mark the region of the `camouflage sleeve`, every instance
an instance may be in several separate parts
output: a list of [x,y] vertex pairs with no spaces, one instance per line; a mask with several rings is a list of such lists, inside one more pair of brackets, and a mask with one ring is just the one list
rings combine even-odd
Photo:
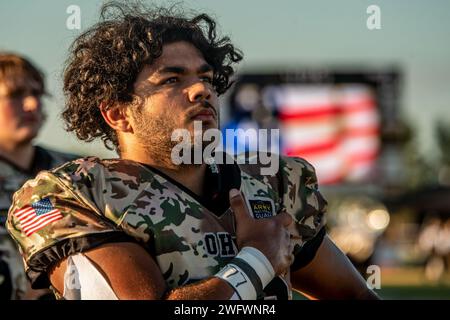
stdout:
[[291,232],[294,236],[295,247],[294,252],[299,254],[303,246],[310,240],[320,237],[319,231],[321,231],[325,225],[326,221],[325,215],[327,203],[318,189],[318,183],[314,167],[304,159],[292,157],[282,157],[280,160],[280,166],[282,178],[282,183],[283,205],[287,212],[293,217],[295,222],[293,225]]
[[8,214],[7,227],[10,234],[17,244],[22,255],[25,271],[34,288],[44,288],[50,285],[48,273],[53,265],[71,254],[88,250],[108,242],[129,241],[123,232],[111,221],[105,218],[96,207],[81,197],[76,187],[71,187],[69,178],[65,179],[48,171],[43,171],[34,179],[29,181],[18,191],[14,194],[13,203]]

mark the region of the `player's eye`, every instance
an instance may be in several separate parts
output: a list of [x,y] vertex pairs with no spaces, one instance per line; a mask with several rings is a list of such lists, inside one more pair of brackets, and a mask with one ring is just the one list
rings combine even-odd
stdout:
[[213,80],[214,79],[210,76],[202,76],[201,79],[204,83],[205,82],[212,84]]
[[164,80],[159,84],[170,84],[178,82],[178,78],[176,77],[171,77],[169,78]]

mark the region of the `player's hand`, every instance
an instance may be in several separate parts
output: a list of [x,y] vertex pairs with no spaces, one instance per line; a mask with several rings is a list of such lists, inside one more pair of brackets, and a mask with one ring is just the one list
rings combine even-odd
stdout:
[[245,201],[242,194],[236,189],[230,190],[230,204],[235,216],[236,222],[236,230],[237,244],[239,249],[246,246],[254,247],[262,252],[272,264],[276,275],[280,275],[288,269],[292,263],[294,258],[292,253],[293,249],[291,243],[288,228],[293,221],[292,217],[288,213],[284,212],[278,214],[273,218],[254,219],[249,212]]

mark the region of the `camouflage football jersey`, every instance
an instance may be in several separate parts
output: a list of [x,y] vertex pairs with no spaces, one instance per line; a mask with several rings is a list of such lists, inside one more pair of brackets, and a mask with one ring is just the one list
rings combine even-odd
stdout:
[[[105,243],[117,241],[134,241],[140,243],[155,259],[169,288],[174,288],[201,280],[214,275],[238,253],[235,241],[235,226],[233,214],[228,204],[221,209],[213,204],[220,201],[212,198],[208,206],[190,191],[156,170],[136,162],[121,159],[103,160],[94,157],[90,157],[70,162],[54,170],[42,172],[33,180],[28,181],[14,196],[14,201],[8,216],[8,230],[19,246],[23,256],[26,272],[34,288],[50,286],[47,272],[53,264],[74,253],[89,250]],[[304,160],[297,158],[280,158],[280,172],[275,176],[261,176],[257,165],[235,165],[239,180],[236,185],[243,193],[251,212],[255,218],[263,218],[275,215],[284,207],[295,219],[298,248],[314,238],[323,227],[326,202],[318,191],[317,182],[313,167]],[[289,274],[284,279],[277,276],[267,288],[266,297],[291,298]],[[32,208],[40,210],[45,207],[43,219],[39,214],[29,220],[23,218],[23,212]],[[222,191],[211,197],[227,198],[229,194]],[[231,174],[223,173],[224,178]],[[48,211],[50,216],[45,218]]]
[[8,211],[11,205],[13,194],[28,180],[36,176],[39,171],[51,169],[77,157],[73,155],[62,153],[36,146],[34,158],[31,167],[28,171],[19,168],[7,160],[0,157],[0,270],[0,299],[17,299],[22,296],[26,287],[26,280],[23,268],[22,260],[15,244],[9,236],[5,227]]

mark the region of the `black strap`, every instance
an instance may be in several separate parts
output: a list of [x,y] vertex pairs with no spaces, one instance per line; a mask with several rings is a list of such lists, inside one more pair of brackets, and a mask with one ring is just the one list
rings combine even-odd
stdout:
[[250,280],[256,291],[257,295],[257,299],[261,299],[264,297],[264,293],[261,280],[260,278],[254,269],[244,260],[240,258],[235,257],[228,263],[233,264],[234,264],[243,270]]

